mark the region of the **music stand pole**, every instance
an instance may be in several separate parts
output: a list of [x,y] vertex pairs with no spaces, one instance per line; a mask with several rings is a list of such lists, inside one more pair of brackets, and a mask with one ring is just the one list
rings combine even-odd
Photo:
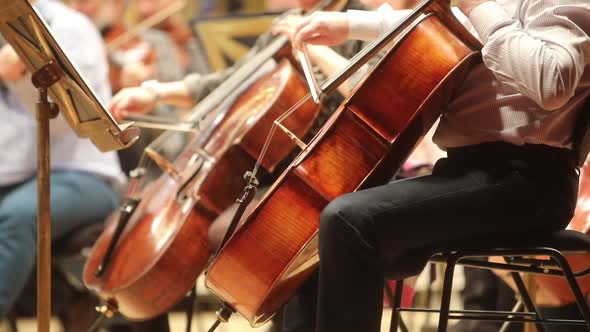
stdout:
[[50,120],[58,115],[58,108],[48,100],[48,88],[53,84],[58,81],[62,74],[61,69],[50,63],[35,73],[32,78],[33,84],[39,91],[39,99],[36,106],[37,140],[37,177],[38,183],[37,192],[38,196],[37,217],[37,324],[39,332],[49,332],[51,316],[51,249],[50,184]]
[[[37,286],[37,293],[38,332],[49,332],[51,315],[51,233],[50,200],[50,147],[49,120],[57,115],[57,104],[65,119],[79,138],[88,138],[102,152],[117,150],[129,147],[136,141],[140,131],[130,123],[120,126],[104,107],[56,41],[49,29],[47,24],[28,0],[0,0],[0,33],[14,49],[32,75],[32,82],[39,92],[39,99],[36,109],[38,162],[37,177],[38,181],[37,234]],[[47,100],[50,95],[52,99],[52,104]]]

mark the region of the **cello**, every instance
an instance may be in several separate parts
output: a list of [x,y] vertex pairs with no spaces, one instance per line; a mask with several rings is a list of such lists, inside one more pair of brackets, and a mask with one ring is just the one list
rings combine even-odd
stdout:
[[[172,134],[165,134],[146,150],[146,156],[164,172],[157,178],[141,166],[134,172],[127,196],[118,212],[110,217],[103,233],[94,246],[84,268],[84,283],[108,303],[109,307],[134,320],[145,320],[166,312],[190,290],[209,259],[210,251],[207,241],[207,232],[210,224],[218,214],[234,202],[243,185],[242,176],[255,162],[262,149],[272,156],[261,166],[270,174],[296,145],[288,134],[269,145],[263,145],[265,139],[259,135],[268,131],[279,112],[300,101],[305,94],[305,83],[293,66],[285,59],[261,78],[252,75],[271,58],[283,53],[289,39],[280,36],[245,64],[194,108],[185,130],[194,132],[182,152],[172,162],[158,149]],[[310,101],[300,102],[304,112],[287,121],[294,135],[304,135],[313,123],[319,108]],[[228,98],[231,91],[237,99]],[[198,129],[200,123],[205,129]]]
[[455,18],[451,12],[448,0],[427,0],[418,6],[409,17],[356,56],[342,74],[330,79],[321,86],[322,92],[331,92],[344,79],[397,37],[402,29],[407,29],[372,72],[330,118],[327,123],[276,181],[243,223],[225,243],[208,268],[206,275],[206,286],[225,302],[227,311],[237,311],[255,327],[264,324],[295,292],[318,266],[318,230],[320,213],[329,202],[342,194],[387,182],[439,116],[441,107],[445,104],[470,68],[478,59],[480,44]]

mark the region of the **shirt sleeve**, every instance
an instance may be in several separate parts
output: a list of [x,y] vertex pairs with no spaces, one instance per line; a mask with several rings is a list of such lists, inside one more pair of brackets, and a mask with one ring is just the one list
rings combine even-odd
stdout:
[[[349,24],[349,33],[348,38],[368,41],[373,40],[392,29],[397,23],[410,15],[412,11],[408,9],[404,10],[395,10],[388,4],[383,4],[375,11],[351,10],[346,11]],[[456,18],[464,25],[470,24],[467,18],[456,6],[451,9]]]
[[348,38],[352,39],[369,41],[375,39],[383,33],[389,30],[399,21],[412,12],[409,10],[395,10],[388,4],[383,4],[377,11],[348,10],[347,14],[349,26],[349,33]]
[[590,62],[590,41],[588,35],[590,16],[590,2],[575,0],[530,0],[528,6],[521,9],[517,15],[510,15],[504,8],[494,1],[485,2],[474,9],[469,18],[484,44],[482,51],[483,61],[499,80],[511,86],[524,95],[532,99],[544,109],[551,110],[560,108],[573,96],[583,73],[585,65]]
[[188,75],[184,78],[184,82],[191,96],[193,104],[196,104],[210,93],[218,86],[231,76],[231,75],[235,69],[233,66],[225,70],[208,74],[193,73]]
[[142,33],[142,37],[153,49],[156,53],[156,67],[158,79],[164,82],[169,82],[181,79],[184,75],[174,43],[170,37],[165,33],[159,30],[153,29],[149,29]]
[[189,74],[184,78],[184,82],[191,96],[193,103],[196,104],[214,90],[227,79],[241,66],[246,63],[273,40],[273,35],[270,33],[266,33],[258,37],[255,44],[245,56],[230,67],[224,70],[203,75],[198,73]]

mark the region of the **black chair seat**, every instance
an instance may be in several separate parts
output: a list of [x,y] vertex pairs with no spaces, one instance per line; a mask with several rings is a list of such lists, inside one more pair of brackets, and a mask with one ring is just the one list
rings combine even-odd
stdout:
[[505,234],[490,236],[483,238],[473,238],[455,241],[437,248],[439,252],[463,251],[467,250],[471,251],[488,250],[492,248],[496,249],[500,248],[522,249],[526,249],[538,247],[549,247],[565,253],[574,253],[578,252],[583,253],[590,251],[590,236],[580,232],[569,230],[559,230],[552,232],[536,232],[512,234]]
[[[400,312],[407,311],[440,312],[439,319],[438,332],[446,332],[449,319],[482,319],[517,322],[533,322],[539,331],[546,331],[544,324],[571,324],[587,326],[590,331],[590,310],[575,278],[590,274],[590,267],[575,273],[571,269],[563,254],[590,253],[590,236],[580,232],[567,230],[559,230],[551,232],[532,231],[527,233],[495,234],[484,237],[458,240],[437,246],[429,249],[431,262],[443,263],[447,265],[444,273],[442,297],[440,310],[406,309],[400,307],[403,288],[403,280],[398,280],[396,287],[395,297],[392,302],[394,311],[390,331],[397,331],[401,321]],[[479,268],[508,270],[520,293],[525,307],[529,311],[525,313],[493,311],[450,310],[450,302],[454,271],[456,264]],[[543,319],[529,295],[521,276],[518,272],[544,274],[565,277],[575,298],[583,320]],[[506,259],[506,263],[491,262],[472,258],[484,258],[494,256],[502,256]],[[410,256],[414,260],[426,257],[422,251]]]

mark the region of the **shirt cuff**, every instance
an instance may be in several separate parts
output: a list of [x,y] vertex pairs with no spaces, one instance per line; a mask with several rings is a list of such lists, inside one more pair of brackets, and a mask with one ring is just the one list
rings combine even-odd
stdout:
[[201,87],[203,82],[202,77],[200,74],[196,73],[192,73],[192,74],[187,75],[183,80],[191,96],[193,103],[196,103],[200,101],[202,88],[201,90]]
[[496,1],[487,1],[477,6],[472,12],[469,17],[470,21],[480,37],[483,44],[487,42],[489,35],[496,26],[510,19],[509,15]]
[[376,38],[380,33],[380,26],[381,16],[377,11],[348,10],[347,13],[349,28],[348,39],[363,40],[371,40]]

